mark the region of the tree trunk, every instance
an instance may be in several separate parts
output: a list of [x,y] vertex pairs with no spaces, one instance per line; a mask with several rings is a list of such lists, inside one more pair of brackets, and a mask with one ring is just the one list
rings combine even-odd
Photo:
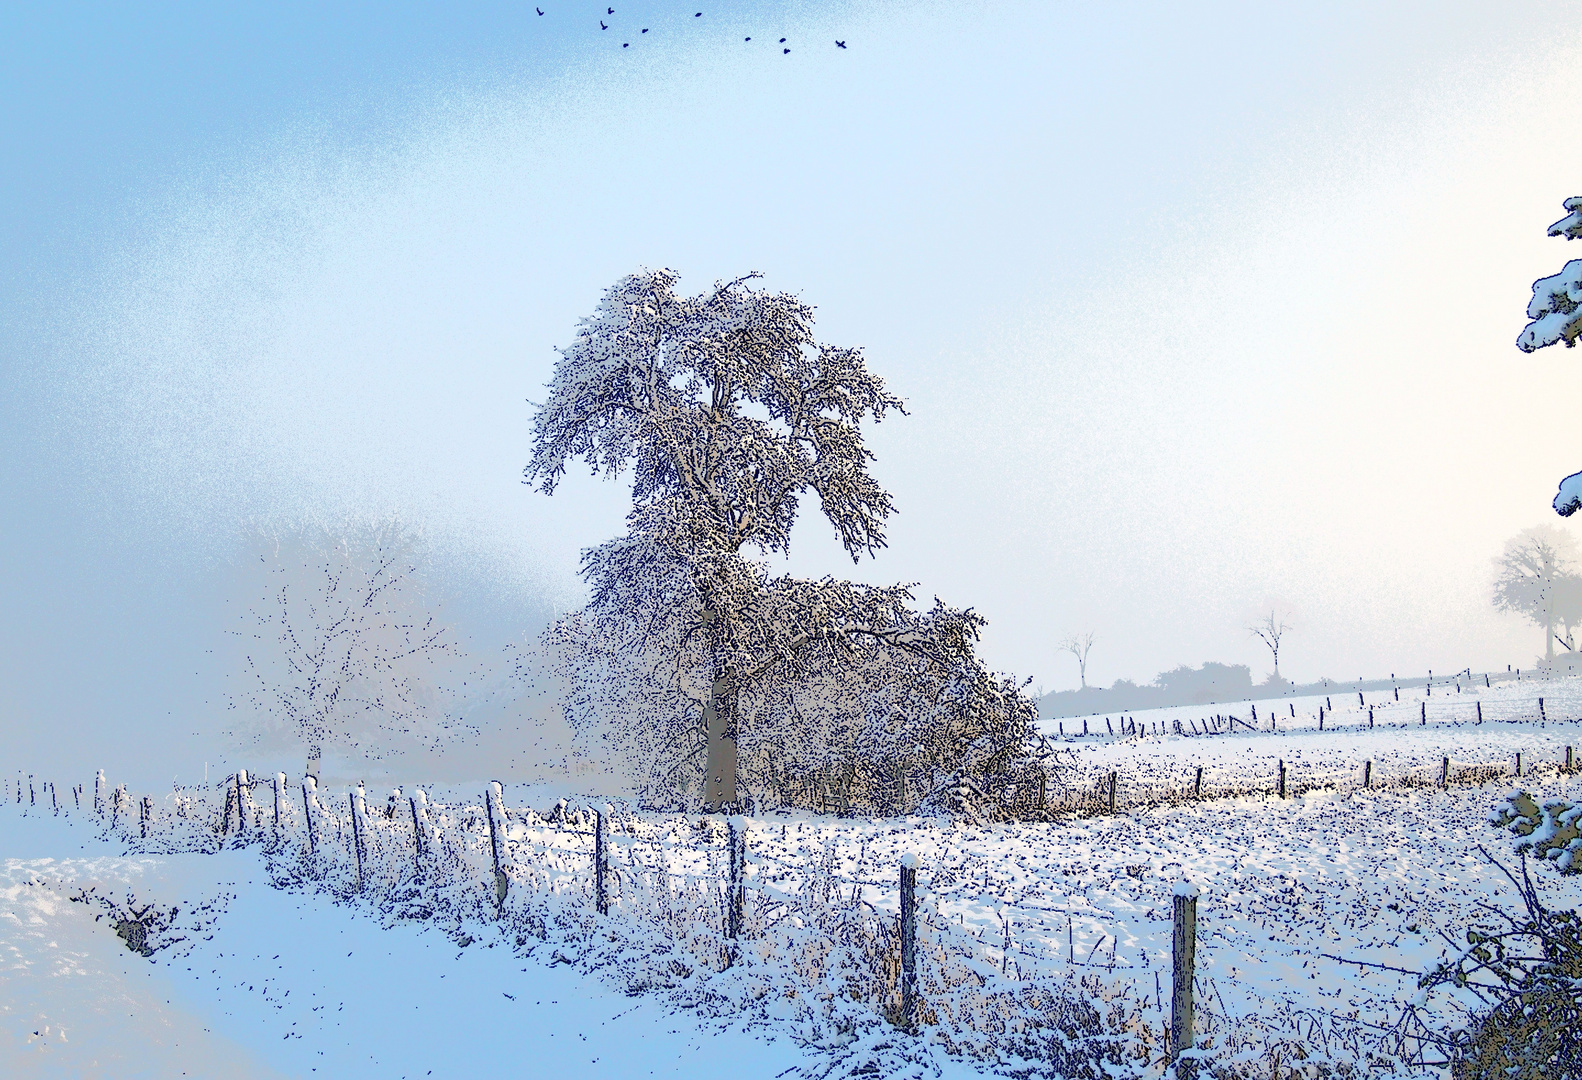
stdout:
[[705,721],[708,742],[704,797],[705,812],[718,812],[737,803],[737,746],[735,718],[735,689],[733,675],[728,671],[713,680],[705,712]]

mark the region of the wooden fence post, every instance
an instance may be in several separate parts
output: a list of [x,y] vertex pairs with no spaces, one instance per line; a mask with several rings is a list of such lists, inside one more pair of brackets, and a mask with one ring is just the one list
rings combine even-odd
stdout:
[[415,844],[415,870],[421,875],[425,856],[430,856],[435,845],[433,831],[428,818],[426,793],[421,789],[416,789],[409,799],[413,821]]
[[1112,772],[1109,777],[1108,792],[1108,813],[1112,815],[1115,813],[1116,802],[1117,772]]
[[497,906],[503,906],[509,887],[509,880],[504,870],[510,863],[507,844],[506,825],[503,807],[503,787],[499,781],[491,781],[486,791],[486,813],[489,823],[495,880],[495,893]]
[[1573,770],[1573,747],[1569,745],[1565,747],[1565,766],[1567,771]]
[[1426,701],[1420,702],[1420,724],[1426,726]]
[[[607,873],[609,856],[608,837],[610,806],[606,805],[597,810],[595,837],[595,886],[596,910],[601,916],[608,913]],[[732,844],[731,853],[734,881],[735,849],[734,843],[736,818],[732,818]],[[735,937],[728,927],[728,936]]]
[[1369,760],[1365,762],[1364,777],[1364,788],[1371,788],[1371,770],[1372,762]]
[[916,938],[917,934],[916,891],[917,871],[920,861],[916,855],[909,852],[902,856],[900,872],[900,904],[899,919],[901,962],[901,1028],[915,1032],[917,1024],[917,991]]
[[366,804],[364,787],[360,782],[350,797],[352,817],[354,846],[357,871],[357,890],[362,891],[364,882],[364,836],[367,826],[366,819]]
[[311,774],[306,774],[302,783],[305,812],[310,849],[310,853],[316,853],[321,843],[321,815],[315,812],[318,808],[317,789],[317,778]]
[[1541,722],[1546,722],[1546,717],[1543,698],[1539,696],[1538,701]]
[[1200,798],[1203,772],[1203,767],[1199,765],[1196,769],[1196,776],[1194,786],[1194,798]]
[[1318,711],[1318,729],[1322,732],[1324,723],[1324,710],[1321,706]]
[[237,794],[234,773],[226,778],[225,787],[225,801],[219,831],[222,836],[228,835],[230,828],[230,822],[232,814],[237,802]]
[[1450,759],[1446,755],[1442,760],[1442,766],[1440,782],[1441,789],[1448,788],[1449,767]]
[[1515,774],[1519,779],[1522,775],[1522,767],[1521,752],[1517,750],[1515,757]]
[[274,829],[278,835],[289,815],[289,808],[286,793],[286,775],[282,772],[276,772],[273,782],[274,806]]
[[729,818],[729,885],[727,915],[727,936],[732,940],[739,938],[744,930],[745,907],[746,835],[747,820],[739,815]]
[[252,828],[254,818],[253,809],[253,781],[248,780],[246,768],[236,768],[236,816],[237,832],[243,833]]
[[1364,697],[1362,691],[1359,690],[1359,708],[1364,707],[1365,703]]
[[1170,1060],[1175,1063],[1182,1051],[1194,1045],[1194,1011],[1193,990],[1196,932],[1196,905],[1200,890],[1194,885],[1181,883],[1176,885],[1173,898],[1172,1002]]
[[1086,737],[1089,735],[1088,724],[1088,720],[1084,717],[1082,722],[1083,724],[1083,736]]
[[1279,759],[1278,764],[1278,770],[1279,774],[1278,783],[1278,793],[1280,798],[1283,799],[1287,797],[1286,773],[1286,767],[1283,759]]
[[1368,721],[1370,730],[1374,728],[1374,710],[1372,706],[1368,706]]
[[1481,700],[1476,703],[1476,715],[1477,721],[1480,725],[1483,719],[1481,709]]

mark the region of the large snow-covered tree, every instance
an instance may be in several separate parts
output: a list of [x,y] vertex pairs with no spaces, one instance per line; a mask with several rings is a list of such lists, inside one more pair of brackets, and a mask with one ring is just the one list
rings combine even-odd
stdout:
[[[595,475],[633,470],[633,500],[627,535],[584,553],[583,572],[594,590],[591,605],[556,628],[556,640],[579,654],[571,711],[610,716],[594,699],[636,695],[621,707],[644,728],[631,737],[649,762],[686,763],[703,753],[703,805],[712,810],[737,803],[744,719],[753,721],[752,745],[799,709],[796,682],[844,677],[874,663],[929,671],[943,693],[974,671],[978,617],[940,605],[923,617],[911,612],[909,590],[769,576],[743,552],[786,553],[800,500],[811,492],[852,560],[883,547],[892,499],[871,476],[859,424],[904,407],[867,368],[859,350],[818,343],[812,333],[813,309],[793,296],[755,288],[756,273],[724,283],[697,297],[679,296],[674,271],[631,274],[611,287],[561,356],[532,427],[533,451],[524,479],[552,495],[570,460],[581,457]],[[1030,732],[1031,702],[1003,728],[1019,753]],[[869,708],[878,695],[850,688],[851,709]],[[671,770],[684,787],[685,766]]]
[[[1527,314],[1530,321],[1517,340],[1517,347],[1526,353],[1561,342],[1568,348],[1574,347],[1582,333],[1582,259],[1568,261],[1559,273],[1534,281]],[[1582,196],[1564,199],[1563,207],[1568,214],[1548,228],[1548,236],[1564,236],[1568,241],[1582,237]],[[1569,516],[1582,507],[1582,471],[1564,477],[1552,505],[1561,516]]]

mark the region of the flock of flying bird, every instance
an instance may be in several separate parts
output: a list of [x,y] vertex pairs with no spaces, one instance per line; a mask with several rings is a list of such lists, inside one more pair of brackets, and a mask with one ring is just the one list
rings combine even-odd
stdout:
[[[844,41],[837,40],[833,43],[839,48],[844,50],[848,47]],[[601,31],[606,31],[611,28],[600,18],[599,23]],[[613,7],[607,7],[606,16],[613,16],[616,12]],[[535,6],[535,10],[540,18],[546,14],[543,9]],[[785,46],[788,38],[783,37],[778,40],[780,45]],[[792,51],[789,47],[783,47],[782,52],[784,56]],[[704,13],[700,11],[695,13],[694,18],[701,18]],[[640,33],[645,34],[649,33],[649,28],[641,28]],[[630,48],[630,42],[623,42],[622,48]],[[743,40],[749,42],[753,39],[749,36]]]

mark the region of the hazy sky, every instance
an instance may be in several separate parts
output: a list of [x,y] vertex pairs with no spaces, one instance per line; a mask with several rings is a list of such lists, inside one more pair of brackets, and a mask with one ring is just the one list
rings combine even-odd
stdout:
[[1247,623],[1276,603],[1292,616],[1281,670],[1299,679],[1531,664],[1542,634],[1490,608],[1491,561],[1508,535],[1547,520],[1556,481],[1582,466],[1582,362],[1558,347],[1527,357],[1513,348],[1533,282],[1582,252],[1543,234],[1582,185],[1573,113],[1582,87],[1582,10],[1574,5],[755,4],[565,3],[530,5],[167,5],[154,12],[57,4],[0,8],[0,635],[0,748],[35,754],[49,739],[130,743],[219,725],[209,654],[242,521],[400,512],[433,535],[457,610],[504,636],[581,601],[577,552],[620,531],[630,488],[576,476],[551,499],[520,486],[531,414],[556,357],[607,285],[640,266],[672,266],[689,292],[752,269],[817,306],[821,339],[859,347],[910,409],[871,431],[875,475],[896,497],[888,552],[853,569],[816,510],[804,510],[790,564],[796,572],[907,582],[988,617],[987,659],[1054,690],[1077,684],[1060,637],[1093,629],[1092,683],[1208,660],[1269,666]]

